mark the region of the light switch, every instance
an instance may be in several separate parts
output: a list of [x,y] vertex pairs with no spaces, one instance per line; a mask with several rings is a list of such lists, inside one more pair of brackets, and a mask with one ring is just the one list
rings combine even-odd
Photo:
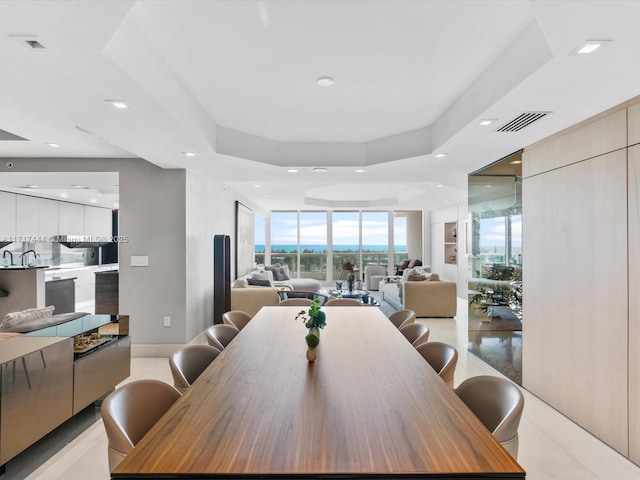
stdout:
[[131,256],[131,266],[138,267],[144,267],[149,266],[149,257],[147,256]]

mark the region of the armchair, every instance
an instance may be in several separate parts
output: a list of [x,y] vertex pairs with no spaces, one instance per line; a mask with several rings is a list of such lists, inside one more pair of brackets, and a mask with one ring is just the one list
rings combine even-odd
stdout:
[[364,270],[365,276],[365,288],[368,290],[378,290],[380,281],[382,281],[385,276],[387,276],[387,266],[371,265],[367,265]]

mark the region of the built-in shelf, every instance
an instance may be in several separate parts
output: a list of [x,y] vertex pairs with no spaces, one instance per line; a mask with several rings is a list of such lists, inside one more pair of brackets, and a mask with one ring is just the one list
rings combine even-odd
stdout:
[[444,263],[447,264],[457,264],[457,222],[446,222],[444,230],[444,256],[445,254]]

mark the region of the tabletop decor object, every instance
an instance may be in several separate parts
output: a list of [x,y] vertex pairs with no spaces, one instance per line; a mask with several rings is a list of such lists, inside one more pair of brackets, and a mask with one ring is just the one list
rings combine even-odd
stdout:
[[309,329],[309,333],[306,335],[305,340],[308,347],[306,357],[312,363],[317,357],[316,349],[320,341],[319,332],[326,324],[326,316],[325,312],[321,311],[321,299],[317,297],[309,307],[308,311],[302,310],[296,315],[295,319],[302,318],[305,322],[305,326]]

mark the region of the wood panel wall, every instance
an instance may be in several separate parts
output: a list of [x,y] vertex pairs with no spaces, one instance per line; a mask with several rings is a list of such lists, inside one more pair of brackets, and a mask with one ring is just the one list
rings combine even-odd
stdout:
[[[640,144],[628,148],[629,221],[628,225],[629,235],[629,354],[629,459],[640,465]],[[636,134],[640,129],[640,124],[636,124]],[[636,110],[640,113],[640,108]]]
[[526,149],[523,155],[524,232],[523,238],[526,260],[523,273],[525,317],[523,339],[524,386],[640,465],[640,96],[621,105]]
[[[526,155],[523,154],[523,177],[525,178],[545,172],[616,150],[626,148],[627,144],[627,113],[625,108],[597,116],[595,119],[555,135],[546,140],[526,149]],[[529,157],[529,161],[524,160]]]
[[629,106],[628,111],[628,143],[631,147],[631,145],[635,145],[640,143],[640,103],[636,103]]

